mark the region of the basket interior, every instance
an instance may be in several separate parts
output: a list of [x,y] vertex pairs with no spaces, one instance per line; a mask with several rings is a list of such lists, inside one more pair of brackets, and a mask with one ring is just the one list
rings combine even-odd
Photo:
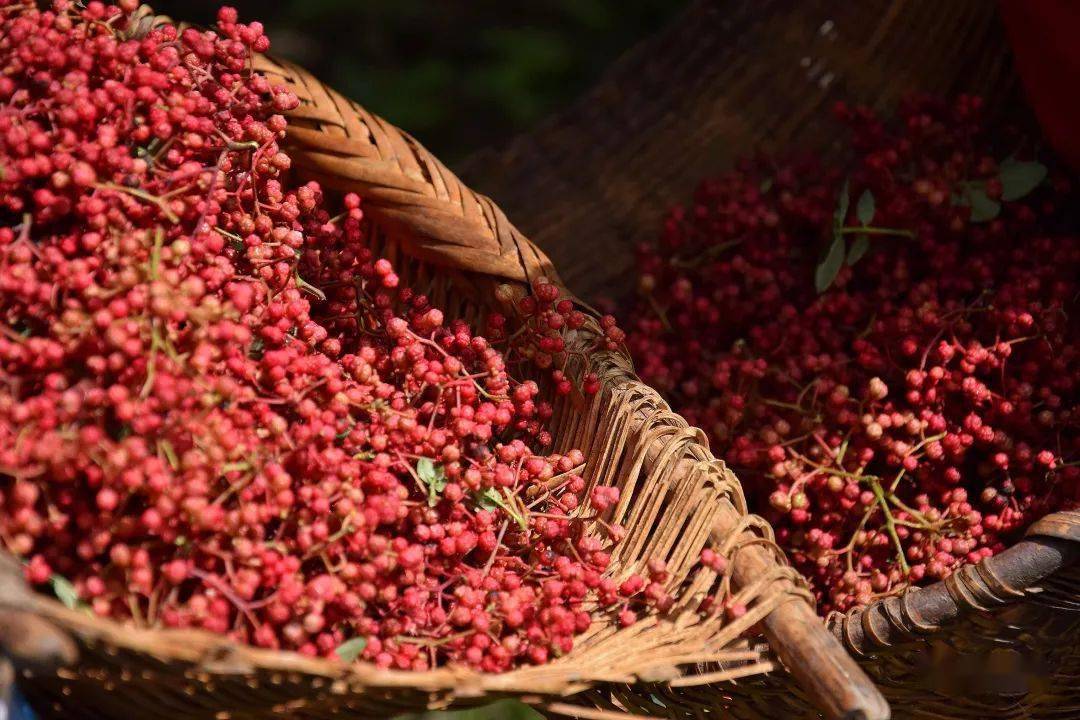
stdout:
[[[82,655],[77,667],[41,674],[25,671],[22,684],[35,704],[52,717],[124,718],[135,703],[146,718],[263,718],[275,716],[318,718],[340,716],[379,717],[423,709],[473,704],[498,696],[526,697],[541,705],[594,688],[569,700],[582,706],[607,705],[613,714],[670,690],[668,684],[704,686],[697,691],[722,702],[724,681],[771,670],[761,647],[753,647],[740,636],[790,596],[776,581],[795,579],[777,550],[773,570],[735,591],[730,579],[698,564],[701,549],[714,546],[732,558],[748,546],[775,548],[768,525],[748,514],[738,481],[707,449],[702,433],[671,412],[657,394],[637,380],[624,351],[589,353],[587,370],[598,373],[603,389],[588,400],[579,394],[556,399],[551,428],[557,452],[579,447],[586,456],[586,485],[618,485],[621,502],[604,519],[625,526],[627,538],[615,547],[609,574],[617,578],[642,569],[650,558],[666,560],[676,604],[665,616],[648,618],[621,629],[607,616],[578,638],[573,652],[544,665],[491,676],[452,668],[419,673],[378,669],[361,663],[354,666],[241,646],[201,631],[132,629],[89,616],[41,596],[33,600],[34,611],[56,623],[76,639]],[[423,244],[404,226],[374,212],[369,231],[374,251],[392,261],[405,284],[428,295],[449,319],[461,318],[477,326],[493,308],[495,286],[506,278],[438,265],[414,254]],[[728,623],[721,614],[703,615],[696,610],[705,596],[728,592],[749,608],[744,618]],[[569,342],[588,349],[599,326],[592,320]],[[578,359],[576,370],[585,372],[584,359]]]

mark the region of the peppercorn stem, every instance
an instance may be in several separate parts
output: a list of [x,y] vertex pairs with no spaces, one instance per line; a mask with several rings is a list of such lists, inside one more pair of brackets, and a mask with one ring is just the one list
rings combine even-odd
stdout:
[[300,276],[298,271],[294,271],[294,277],[298,288],[314,296],[321,301],[326,301],[328,296],[319,288],[306,281]]
[[906,560],[904,550],[899,537],[896,531],[896,524],[885,497],[884,492],[877,478],[870,478],[870,484],[878,504],[882,510],[885,518],[885,527],[897,550],[897,559],[903,572],[907,574],[910,569]]
[[850,437],[850,431],[845,437],[838,449],[836,454],[835,461],[838,466],[842,466],[843,459],[848,448]]
[[179,468],[179,461],[172,443],[166,439],[162,439],[157,442],[158,448],[165,457],[172,469],[175,470]]
[[837,467],[823,465],[815,462],[806,456],[793,451],[793,454],[800,460],[812,467],[830,474],[858,481],[865,479],[871,479],[878,480],[877,476],[865,475],[860,472],[856,473],[849,472]]
[[841,235],[849,235],[856,234],[890,236],[904,237],[910,239],[914,239],[915,235],[913,231],[897,228],[885,228],[869,226],[850,226],[840,228],[837,232]]
[[506,532],[509,524],[509,520],[504,520],[496,540],[495,546],[492,551],[487,561],[483,570],[483,575],[487,576],[493,565]]
[[870,516],[871,512],[869,510],[864,513],[856,529],[852,534],[851,538],[842,553],[846,556],[846,562],[848,571],[853,570],[853,557],[852,553],[854,549],[859,534],[864,528]]
[[740,245],[743,241],[742,238],[728,241],[711,246],[693,258],[683,258],[676,256],[670,261],[671,267],[682,268],[694,268],[698,267],[705,261],[714,259],[730,248]]
[[156,320],[151,320],[151,347],[147,365],[146,378],[140,392],[140,397],[144,398],[148,397],[152,389],[156,374],[156,369],[158,353],[162,346],[162,341],[158,329]]
[[170,222],[177,223],[179,219],[162,197],[155,196],[140,189],[128,187],[111,183],[100,183],[95,186],[100,189],[111,190],[128,194],[135,197],[156,205]]
[[767,399],[762,399],[762,402],[767,405],[788,409],[802,413],[808,412],[799,405],[782,401]]
[[923,523],[923,529],[932,529],[932,523],[920,512],[912,508],[902,501],[891,491],[887,491],[885,494],[888,500],[892,503],[899,509],[909,514],[921,523]]
[[433,638],[402,636],[400,635],[394,638],[397,642],[422,645],[435,647],[444,645],[454,640],[467,637],[473,633],[472,630],[446,636],[443,638]]
[[667,317],[666,313],[656,300],[654,296],[650,293],[646,293],[646,298],[654,312],[656,313],[666,331],[672,331],[673,329]]

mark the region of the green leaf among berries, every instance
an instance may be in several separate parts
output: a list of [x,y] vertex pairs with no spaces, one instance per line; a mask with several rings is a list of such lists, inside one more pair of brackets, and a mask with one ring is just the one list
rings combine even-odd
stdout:
[[70,581],[61,575],[53,574],[50,578],[49,582],[55,595],[64,605],[70,609],[75,609],[83,605],[80,600],[76,589]]
[[861,195],[857,204],[856,210],[856,214],[859,221],[863,226],[869,226],[872,222],[874,218],[876,210],[875,199],[871,191],[867,188]]
[[489,488],[476,497],[477,506],[481,509],[488,510],[499,508],[505,511],[519,526],[523,530],[528,530],[528,520],[526,511],[515,507],[511,502],[508,502],[509,497],[502,494],[495,488]]
[[998,217],[1001,211],[1001,204],[991,199],[983,188],[979,187],[970,189],[967,193],[967,203],[971,208],[971,213],[970,220],[974,223],[981,223],[990,221]]
[[416,468],[419,479],[428,488],[428,502],[429,506],[435,506],[438,502],[442,492],[446,488],[447,481],[442,467],[433,463],[433,461],[427,458],[420,458],[417,462]]
[[839,194],[838,203],[834,216],[834,227],[838,232],[845,225],[850,203],[849,179],[845,179]]
[[859,234],[854,240],[848,249],[847,253],[846,262],[847,266],[854,266],[866,253],[869,249],[870,245],[870,241],[868,235],[864,234]]
[[361,654],[366,648],[368,643],[367,639],[363,637],[356,637],[344,642],[335,649],[335,653],[344,663],[352,663],[356,661]]
[[845,256],[845,243],[842,235],[836,233],[825,255],[819,263],[815,272],[815,285],[817,292],[822,293],[831,286],[843,265]]
[[1023,162],[1007,159],[1000,164],[999,171],[999,176],[1002,186],[1002,200],[1011,202],[1022,198],[1034,191],[1046,179],[1048,172],[1047,167],[1037,162]]

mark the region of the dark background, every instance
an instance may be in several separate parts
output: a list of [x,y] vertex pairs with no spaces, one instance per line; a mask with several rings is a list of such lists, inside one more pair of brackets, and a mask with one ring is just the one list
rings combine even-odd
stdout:
[[[417,137],[444,162],[451,164],[476,149],[502,141],[567,103],[592,83],[617,56],[660,26],[684,4],[679,0],[234,0],[242,21],[263,21],[272,42],[271,52],[295,60],[340,91]],[[212,23],[220,0],[156,0],[151,6],[175,19],[207,25]]]

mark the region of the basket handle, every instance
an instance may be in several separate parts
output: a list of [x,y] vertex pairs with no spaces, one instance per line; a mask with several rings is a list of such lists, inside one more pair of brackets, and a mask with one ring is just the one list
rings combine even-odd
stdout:
[[1063,511],[1046,516],[1029,527],[1025,538],[1003,552],[974,565],[967,565],[944,580],[922,589],[911,589],[901,595],[878,600],[865,608],[844,614],[834,613],[828,620],[829,629],[855,654],[864,655],[919,636],[931,633],[971,612],[992,610],[1029,597],[1029,590],[1061,569],[1080,561],[1080,511]]
[[[800,588],[788,577],[774,581],[773,591],[787,596],[763,621],[764,633],[772,649],[811,701],[827,718],[849,720],[887,720],[890,716],[889,706],[875,685],[857,663],[828,631]],[[737,550],[733,560],[733,579],[738,586],[746,586],[774,571],[777,561],[772,544],[749,543]],[[728,517],[722,516],[713,529],[713,534],[719,541],[737,531]]]

